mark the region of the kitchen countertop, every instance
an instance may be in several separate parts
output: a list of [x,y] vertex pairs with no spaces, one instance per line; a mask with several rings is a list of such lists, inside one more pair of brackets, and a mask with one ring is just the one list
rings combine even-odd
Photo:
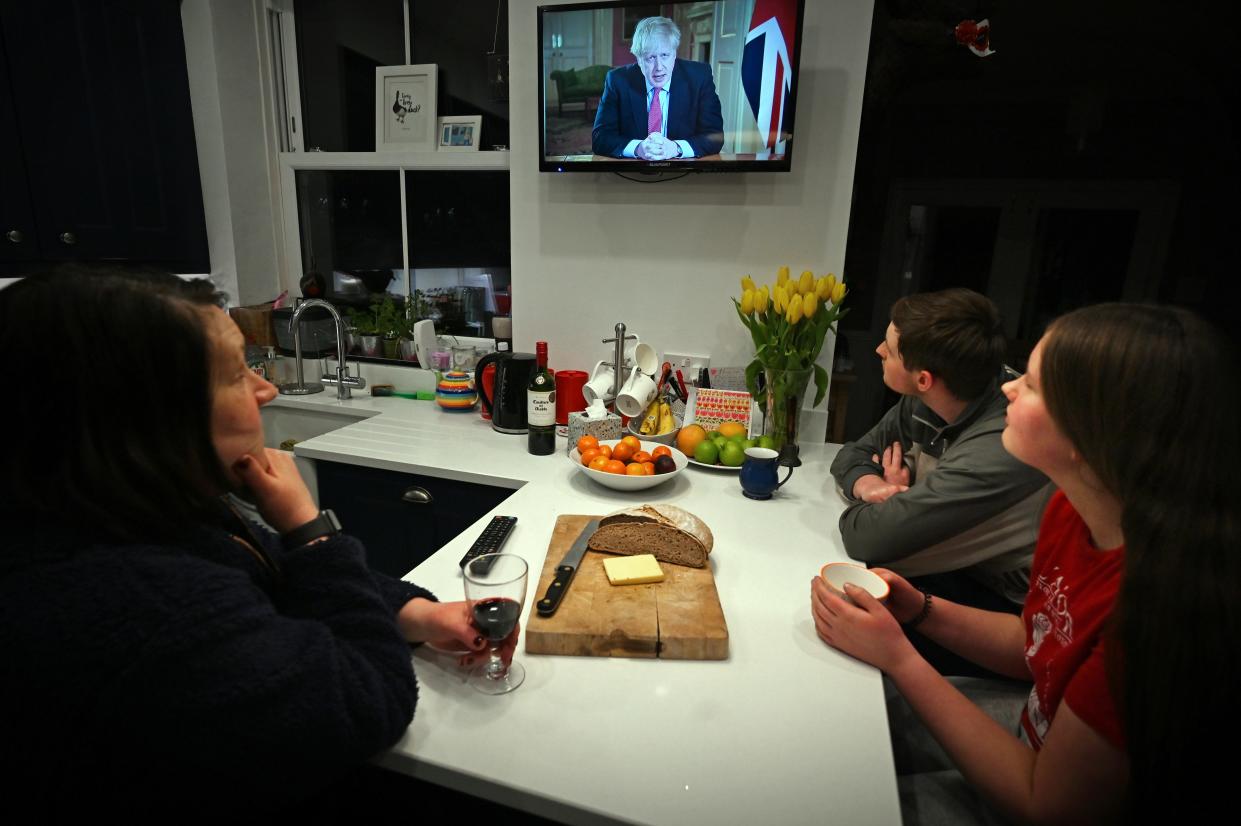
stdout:
[[[843,506],[827,468],[837,445],[807,445],[791,481],[766,503],[743,498],[735,472],[687,468],[673,481],[645,492],[625,493],[603,488],[576,471],[565,455],[563,437],[554,456],[529,456],[524,436],[498,434],[476,413],[445,413],[432,402],[360,395],[340,402],[329,392],[307,397],[280,396],[273,404],[371,416],[295,446],[304,457],[455,479],[517,489],[494,513],[512,514],[520,520],[503,551],[524,556],[532,570],[522,623],[539,595],[534,593],[555,518],[564,513],[600,514],[645,502],[672,502],[702,517],[716,536],[711,562],[730,635],[730,658],[718,662],[529,655],[519,646],[517,657],[527,668],[526,682],[512,694],[493,698],[466,687],[454,659],[421,647],[414,656],[421,691],[415,719],[402,739],[376,761],[388,768],[562,821],[577,823],[900,823],[900,816],[880,673],[826,646],[815,635],[809,612],[809,582],[825,562],[847,560],[836,524]],[[464,597],[458,561],[491,514],[406,576],[448,601]]]

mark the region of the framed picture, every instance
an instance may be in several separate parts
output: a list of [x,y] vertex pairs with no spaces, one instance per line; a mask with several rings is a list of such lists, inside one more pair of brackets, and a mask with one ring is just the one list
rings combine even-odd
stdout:
[[438,119],[438,134],[437,151],[478,151],[481,134],[481,115],[442,117]]
[[437,105],[437,65],[433,64],[376,67],[375,93],[376,151],[434,151],[436,147]]

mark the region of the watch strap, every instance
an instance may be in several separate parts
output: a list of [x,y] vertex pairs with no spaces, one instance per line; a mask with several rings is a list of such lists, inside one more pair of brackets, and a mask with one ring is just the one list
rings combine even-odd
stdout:
[[290,550],[303,546],[316,539],[323,537],[331,537],[341,533],[341,524],[332,510],[325,509],[320,512],[318,516],[306,523],[283,534],[281,538],[282,545],[285,550]]

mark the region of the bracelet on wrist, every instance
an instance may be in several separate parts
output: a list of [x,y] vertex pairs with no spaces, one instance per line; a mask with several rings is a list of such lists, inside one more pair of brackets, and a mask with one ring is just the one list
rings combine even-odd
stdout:
[[305,523],[283,534],[281,538],[282,547],[286,550],[292,550],[335,535],[339,534],[341,530],[341,524],[331,509],[324,509],[319,515]]
[[925,589],[919,588],[922,593],[924,598],[922,607],[918,614],[909,621],[903,624],[906,629],[914,629],[926,619],[930,612],[932,601],[932,596]]

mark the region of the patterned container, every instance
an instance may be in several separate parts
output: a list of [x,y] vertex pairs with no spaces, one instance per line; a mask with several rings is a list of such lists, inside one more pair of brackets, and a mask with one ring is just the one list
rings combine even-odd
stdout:
[[600,440],[621,438],[622,434],[621,425],[621,418],[618,414],[610,413],[604,419],[587,419],[584,412],[573,412],[568,415],[568,438],[567,447],[569,451],[574,449],[579,438],[584,435],[590,434]]
[[468,411],[473,409],[478,399],[477,393],[472,378],[468,373],[457,371],[450,371],[443,374],[437,385],[435,397],[438,405],[446,410],[463,411]]

